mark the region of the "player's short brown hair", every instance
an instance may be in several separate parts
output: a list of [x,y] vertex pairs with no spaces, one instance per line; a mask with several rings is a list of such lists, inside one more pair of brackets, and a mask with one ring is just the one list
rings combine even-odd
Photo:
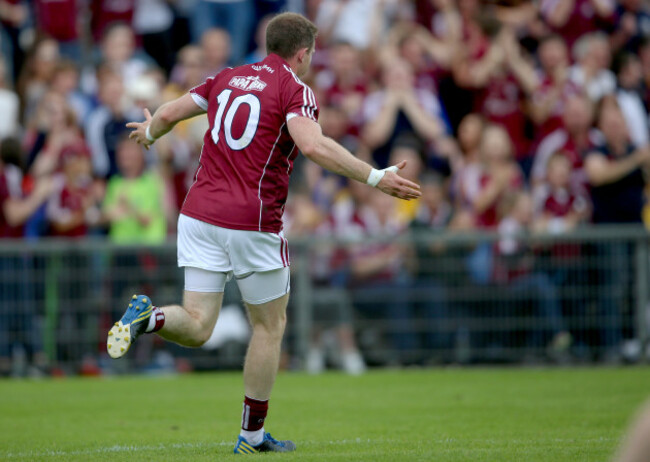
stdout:
[[269,22],[266,32],[266,46],[268,54],[276,54],[285,59],[293,57],[300,49],[305,48],[310,49],[314,44],[318,29],[314,24],[302,15],[294,13],[283,13],[276,16]]

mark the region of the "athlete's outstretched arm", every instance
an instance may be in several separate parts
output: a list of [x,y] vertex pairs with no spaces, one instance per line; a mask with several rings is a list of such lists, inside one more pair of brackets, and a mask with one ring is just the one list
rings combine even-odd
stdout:
[[[128,122],[126,126],[134,129],[129,136],[132,139],[148,148],[154,141],[170,131],[178,122],[203,114],[207,112],[195,103],[191,95],[188,93],[174,100],[166,103],[160,106],[152,116],[148,109],[144,109],[145,121],[141,122]],[[149,132],[147,137],[147,128]]]
[[[296,116],[289,119],[287,123],[289,133],[298,147],[306,157],[328,170],[366,184],[374,169],[370,165],[359,159],[334,140],[323,135],[320,125],[307,117]],[[386,194],[407,200],[421,197],[420,186],[401,177],[391,170],[387,170],[376,187]],[[407,164],[405,160],[396,165],[399,170]]]

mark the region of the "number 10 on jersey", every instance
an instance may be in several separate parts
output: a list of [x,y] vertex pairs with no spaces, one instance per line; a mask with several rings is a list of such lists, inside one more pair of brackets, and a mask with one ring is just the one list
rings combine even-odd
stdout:
[[[259,122],[260,114],[260,101],[254,94],[244,94],[234,98],[224,118],[224,113],[233,91],[229,89],[225,89],[217,96],[218,108],[215,117],[214,126],[211,132],[212,139],[216,145],[220,139],[219,132],[223,123],[226,144],[232,149],[237,151],[245,149],[252,141],[256,133]],[[242,104],[248,105],[250,110],[242,135],[238,138],[234,138],[232,134],[232,125],[236,114]]]

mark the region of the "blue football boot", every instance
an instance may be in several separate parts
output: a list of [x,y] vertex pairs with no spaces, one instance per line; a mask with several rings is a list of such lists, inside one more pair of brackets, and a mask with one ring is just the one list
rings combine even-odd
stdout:
[[129,304],[122,318],[112,327],[108,333],[107,344],[107,350],[110,356],[115,359],[119,358],[126,354],[132,344],[138,336],[144,334],[149,322],[153,309],[151,299],[145,295],[133,295],[132,299]]
[[260,452],[290,452],[295,450],[296,448],[295,444],[290,440],[279,441],[273,438],[269,433],[265,433],[264,438],[261,444],[257,446],[252,446],[246,439],[241,436],[238,437],[237,443],[234,449],[234,454],[252,454]]

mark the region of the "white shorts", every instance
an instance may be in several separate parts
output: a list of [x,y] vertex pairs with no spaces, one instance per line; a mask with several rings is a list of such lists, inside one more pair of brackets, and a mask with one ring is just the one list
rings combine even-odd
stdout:
[[282,232],[277,234],[266,232],[236,230],[219,227],[181,214],[178,221],[178,267],[184,267],[189,266],[212,271],[232,273],[237,277],[253,272],[263,272],[289,266],[289,258],[288,243]]
[[[243,297],[247,303],[256,304],[263,303],[288,293],[289,289],[289,258],[288,243],[282,233],[275,234],[266,232],[235,230],[216,226],[181,214],[178,221],[178,233],[177,242],[179,267],[186,267],[186,290],[201,292],[220,292],[224,290],[225,282],[234,274]],[[257,277],[252,277],[251,273],[264,273],[273,271],[262,281]],[[206,271],[188,271],[191,267]],[[256,281],[260,283],[259,290],[255,291]],[[283,268],[286,271],[275,271]]]

